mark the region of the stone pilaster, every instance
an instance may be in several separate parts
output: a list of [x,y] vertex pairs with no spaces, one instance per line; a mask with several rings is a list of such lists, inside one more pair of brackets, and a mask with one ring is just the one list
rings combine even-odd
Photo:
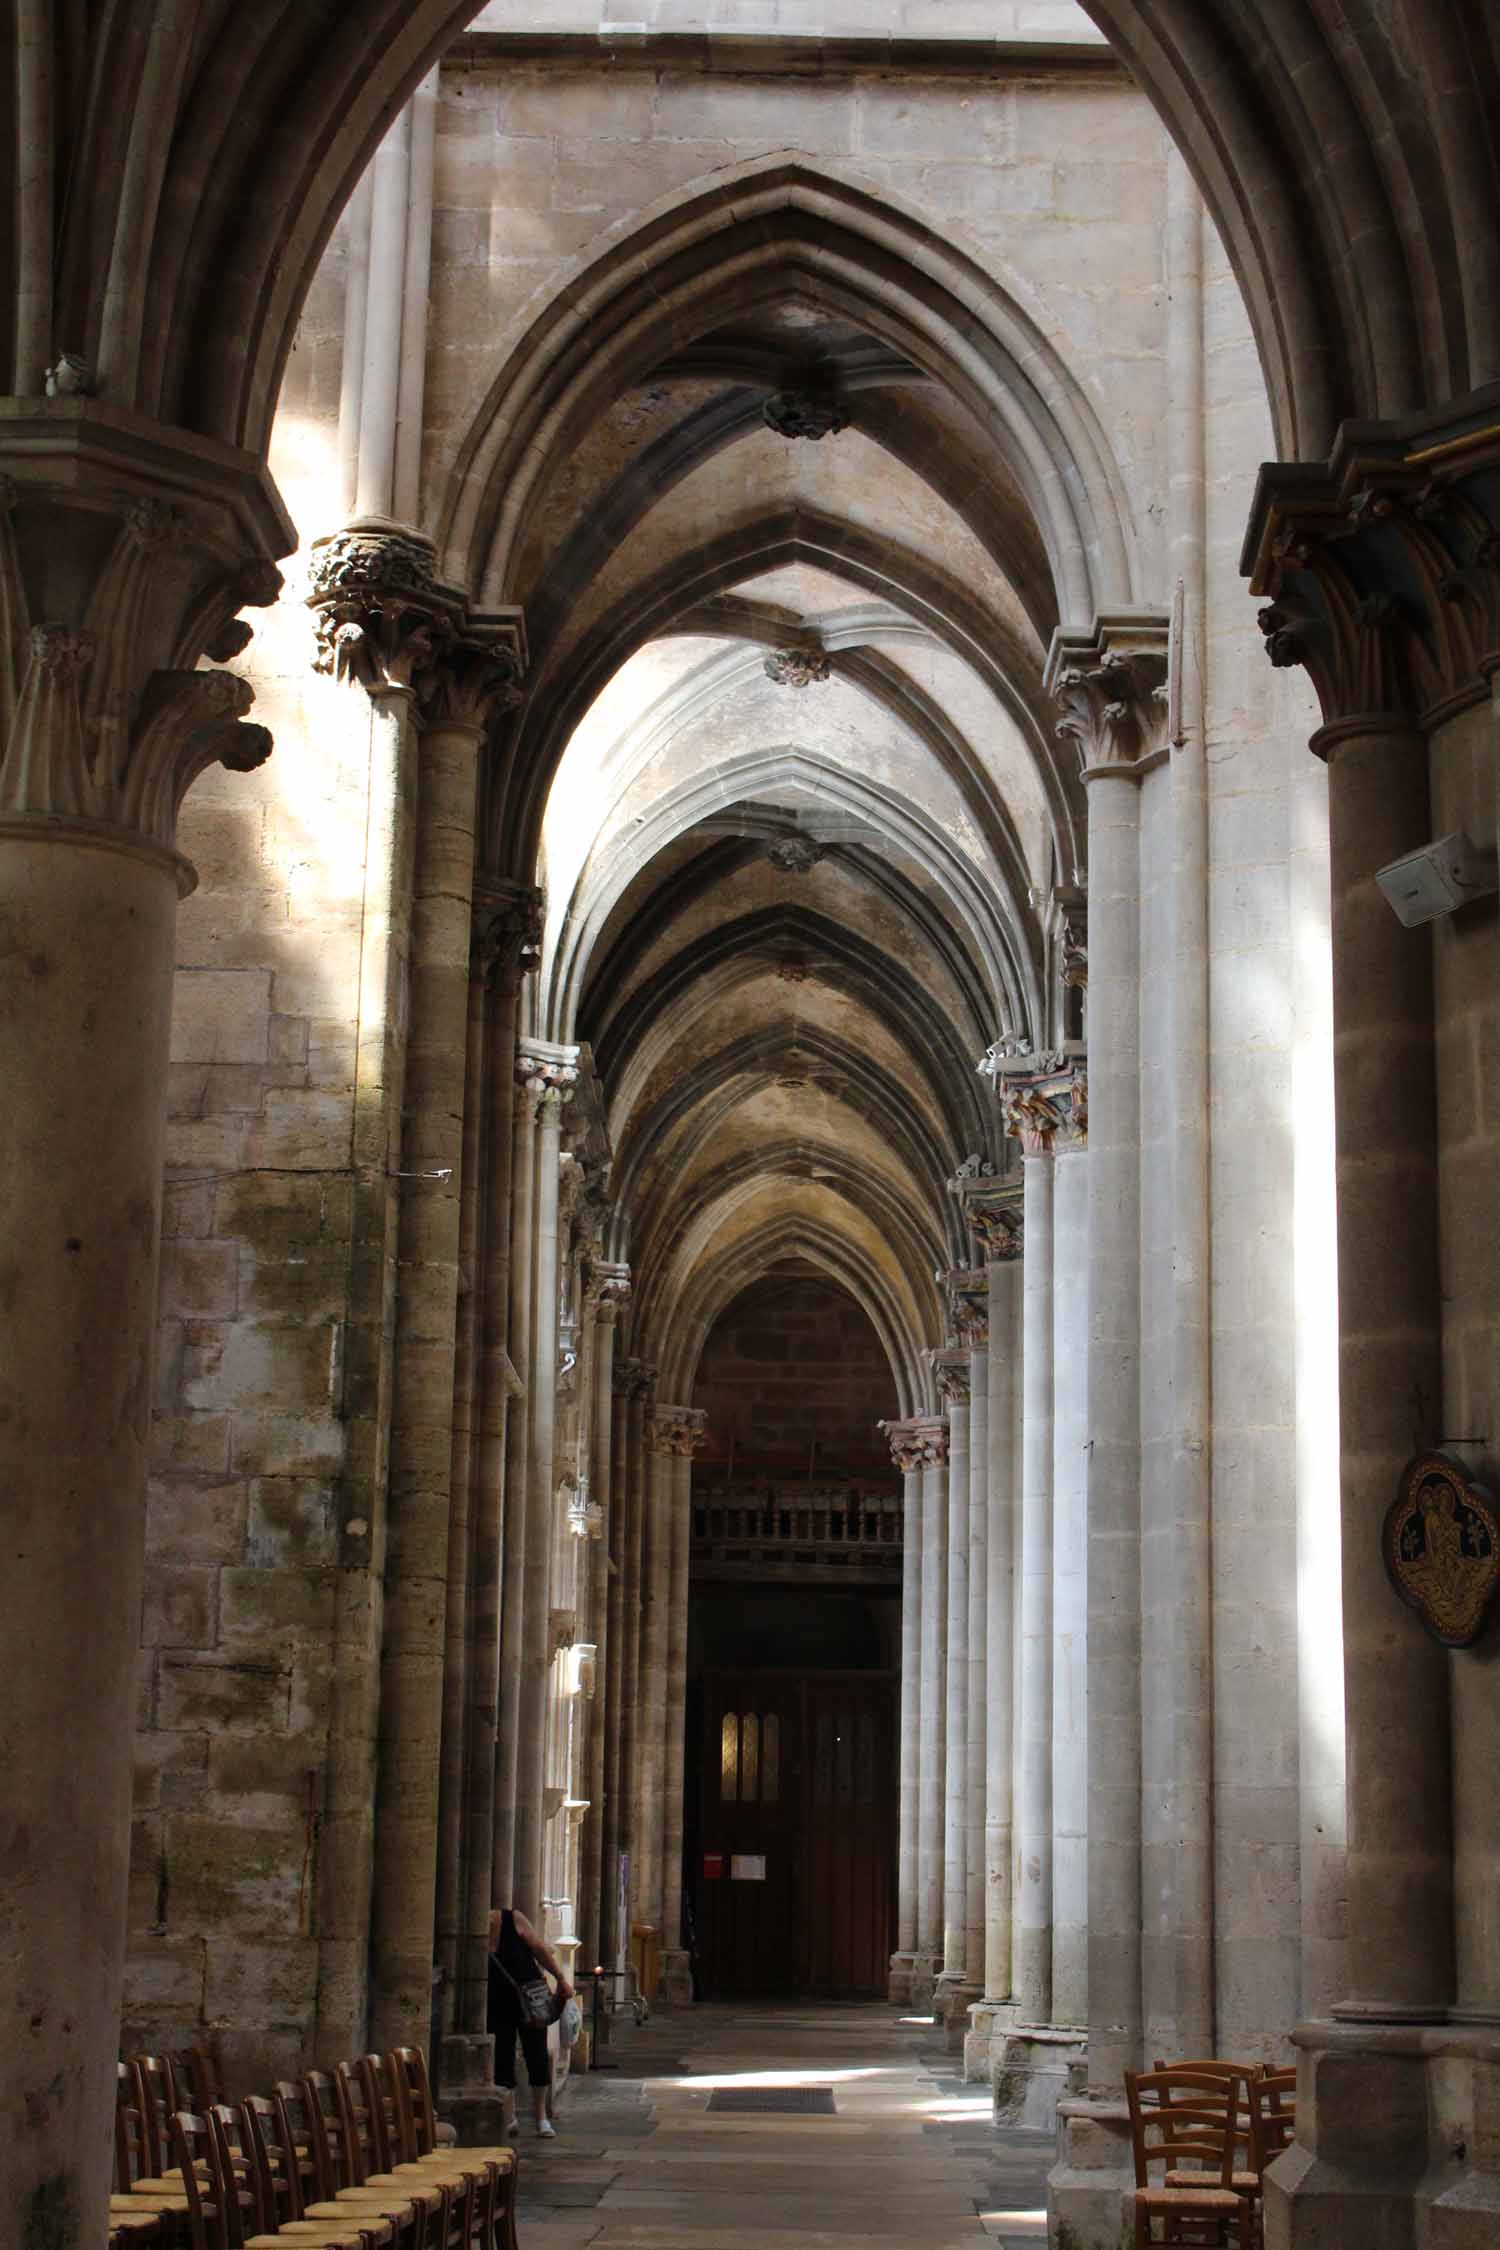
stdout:
[[969,1448],[970,1364],[966,1348],[928,1353],[934,1383],[945,1410],[949,1430],[947,1492],[947,1580],[944,1613],[944,1707],[945,1711],[942,1964],[934,2000],[935,2011],[948,2027],[949,2047],[960,2047],[967,2024],[967,1871],[969,1528],[970,1489]]
[[591,1611],[596,1647],[597,1688],[592,1706],[589,1752],[589,1814],[584,1838],[580,1920],[581,1962],[586,1975],[602,1964],[605,1922],[604,1870],[612,1864],[612,1824],[607,1785],[611,1635],[615,1625],[611,1562],[612,1541],[614,1354],[619,1315],[629,1301],[630,1277],[628,1265],[601,1262],[595,1266],[595,1353],[590,1444],[589,1490],[600,1517],[600,1530],[591,1552],[592,1586]]
[[[682,1900],[685,1762],[685,1723],[691,1523],[692,1460],[707,1438],[706,1417],[700,1409],[684,1412],[671,1435],[670,1576],[665,1665],[665,1755],[663,1809],[660,1999],[667,2004],[685,2004],[693,1998],[689,1952],[683,1945]],[[662,1431],[662,1410],[658,1407],[656,1428]]]
[[[917,1720],[916,1928],[909,1987],[910,2003],[918,2011],[930,2007],[943,1960],[944,1879],[944,1804],[946,1740],[947,1501],[948,1423],[943,1415],[928,1414],[883,1424],[899,1466],[921,1471],[920,1684]],[[907,1536],[916,1528],[908,1519]]]

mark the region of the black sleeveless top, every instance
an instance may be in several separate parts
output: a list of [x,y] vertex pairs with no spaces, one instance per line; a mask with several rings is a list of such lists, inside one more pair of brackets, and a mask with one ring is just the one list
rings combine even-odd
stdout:
[[498,1946],[488,1959],[487,2029],[493,2031],[503,2027],[519,2025],[522,2020],[517,1995],[509,1978],[522,1985],[540,1976],[541,1971],[533,1953],[516,1928],[513,1912],[507,1909],[503,1912]]

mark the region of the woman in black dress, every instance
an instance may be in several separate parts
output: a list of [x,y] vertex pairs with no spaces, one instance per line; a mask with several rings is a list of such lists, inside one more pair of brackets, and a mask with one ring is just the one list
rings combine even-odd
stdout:
[[558,2010],[573,1996],[573,1989],[561,1964],[522,1912],[510,1909],[494,1909],[489,1917],[488,2028],[495,2038],[495,2081],[511,2093],[512,2132],[517,2129],[514,2099],[517,2038],[520,2044],[533,2097],[536,2134],[542,2138],[554,2138],[554,2128],[546,2113],[551,2074],[547,2027],[524,2024],[516,1987],[535,1980],[544,1969],[555,1981]]

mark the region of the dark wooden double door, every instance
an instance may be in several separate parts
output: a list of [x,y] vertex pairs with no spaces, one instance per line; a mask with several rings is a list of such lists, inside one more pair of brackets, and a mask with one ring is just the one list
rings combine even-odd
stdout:
[[703,1680],[703,1735],[698,1830],[688,1876],[695,1904],[697,1988],[704,1998],[753,1995],[866,1996],[885,1991],[893,1917],[897,1785],[895,1681],[886,1673],[710,1672]]

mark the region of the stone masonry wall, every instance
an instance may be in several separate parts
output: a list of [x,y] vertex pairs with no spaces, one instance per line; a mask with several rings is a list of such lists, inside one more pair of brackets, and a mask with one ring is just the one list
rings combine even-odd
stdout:
[[763,1472],[805,1473],[813,1444],[821,1464],[889,1477],[889,1451],[874,1424],[894,1411],[890,1366],[866,1315],[845,1293],[812,1278],[774,1277],[741,1295],[717,1325],[705,1347],[694,1390],[694,1404],[706,1410],[709,1441],[696,1466],[700,1483],[723,1471],[733,1441],[737,1474]]

